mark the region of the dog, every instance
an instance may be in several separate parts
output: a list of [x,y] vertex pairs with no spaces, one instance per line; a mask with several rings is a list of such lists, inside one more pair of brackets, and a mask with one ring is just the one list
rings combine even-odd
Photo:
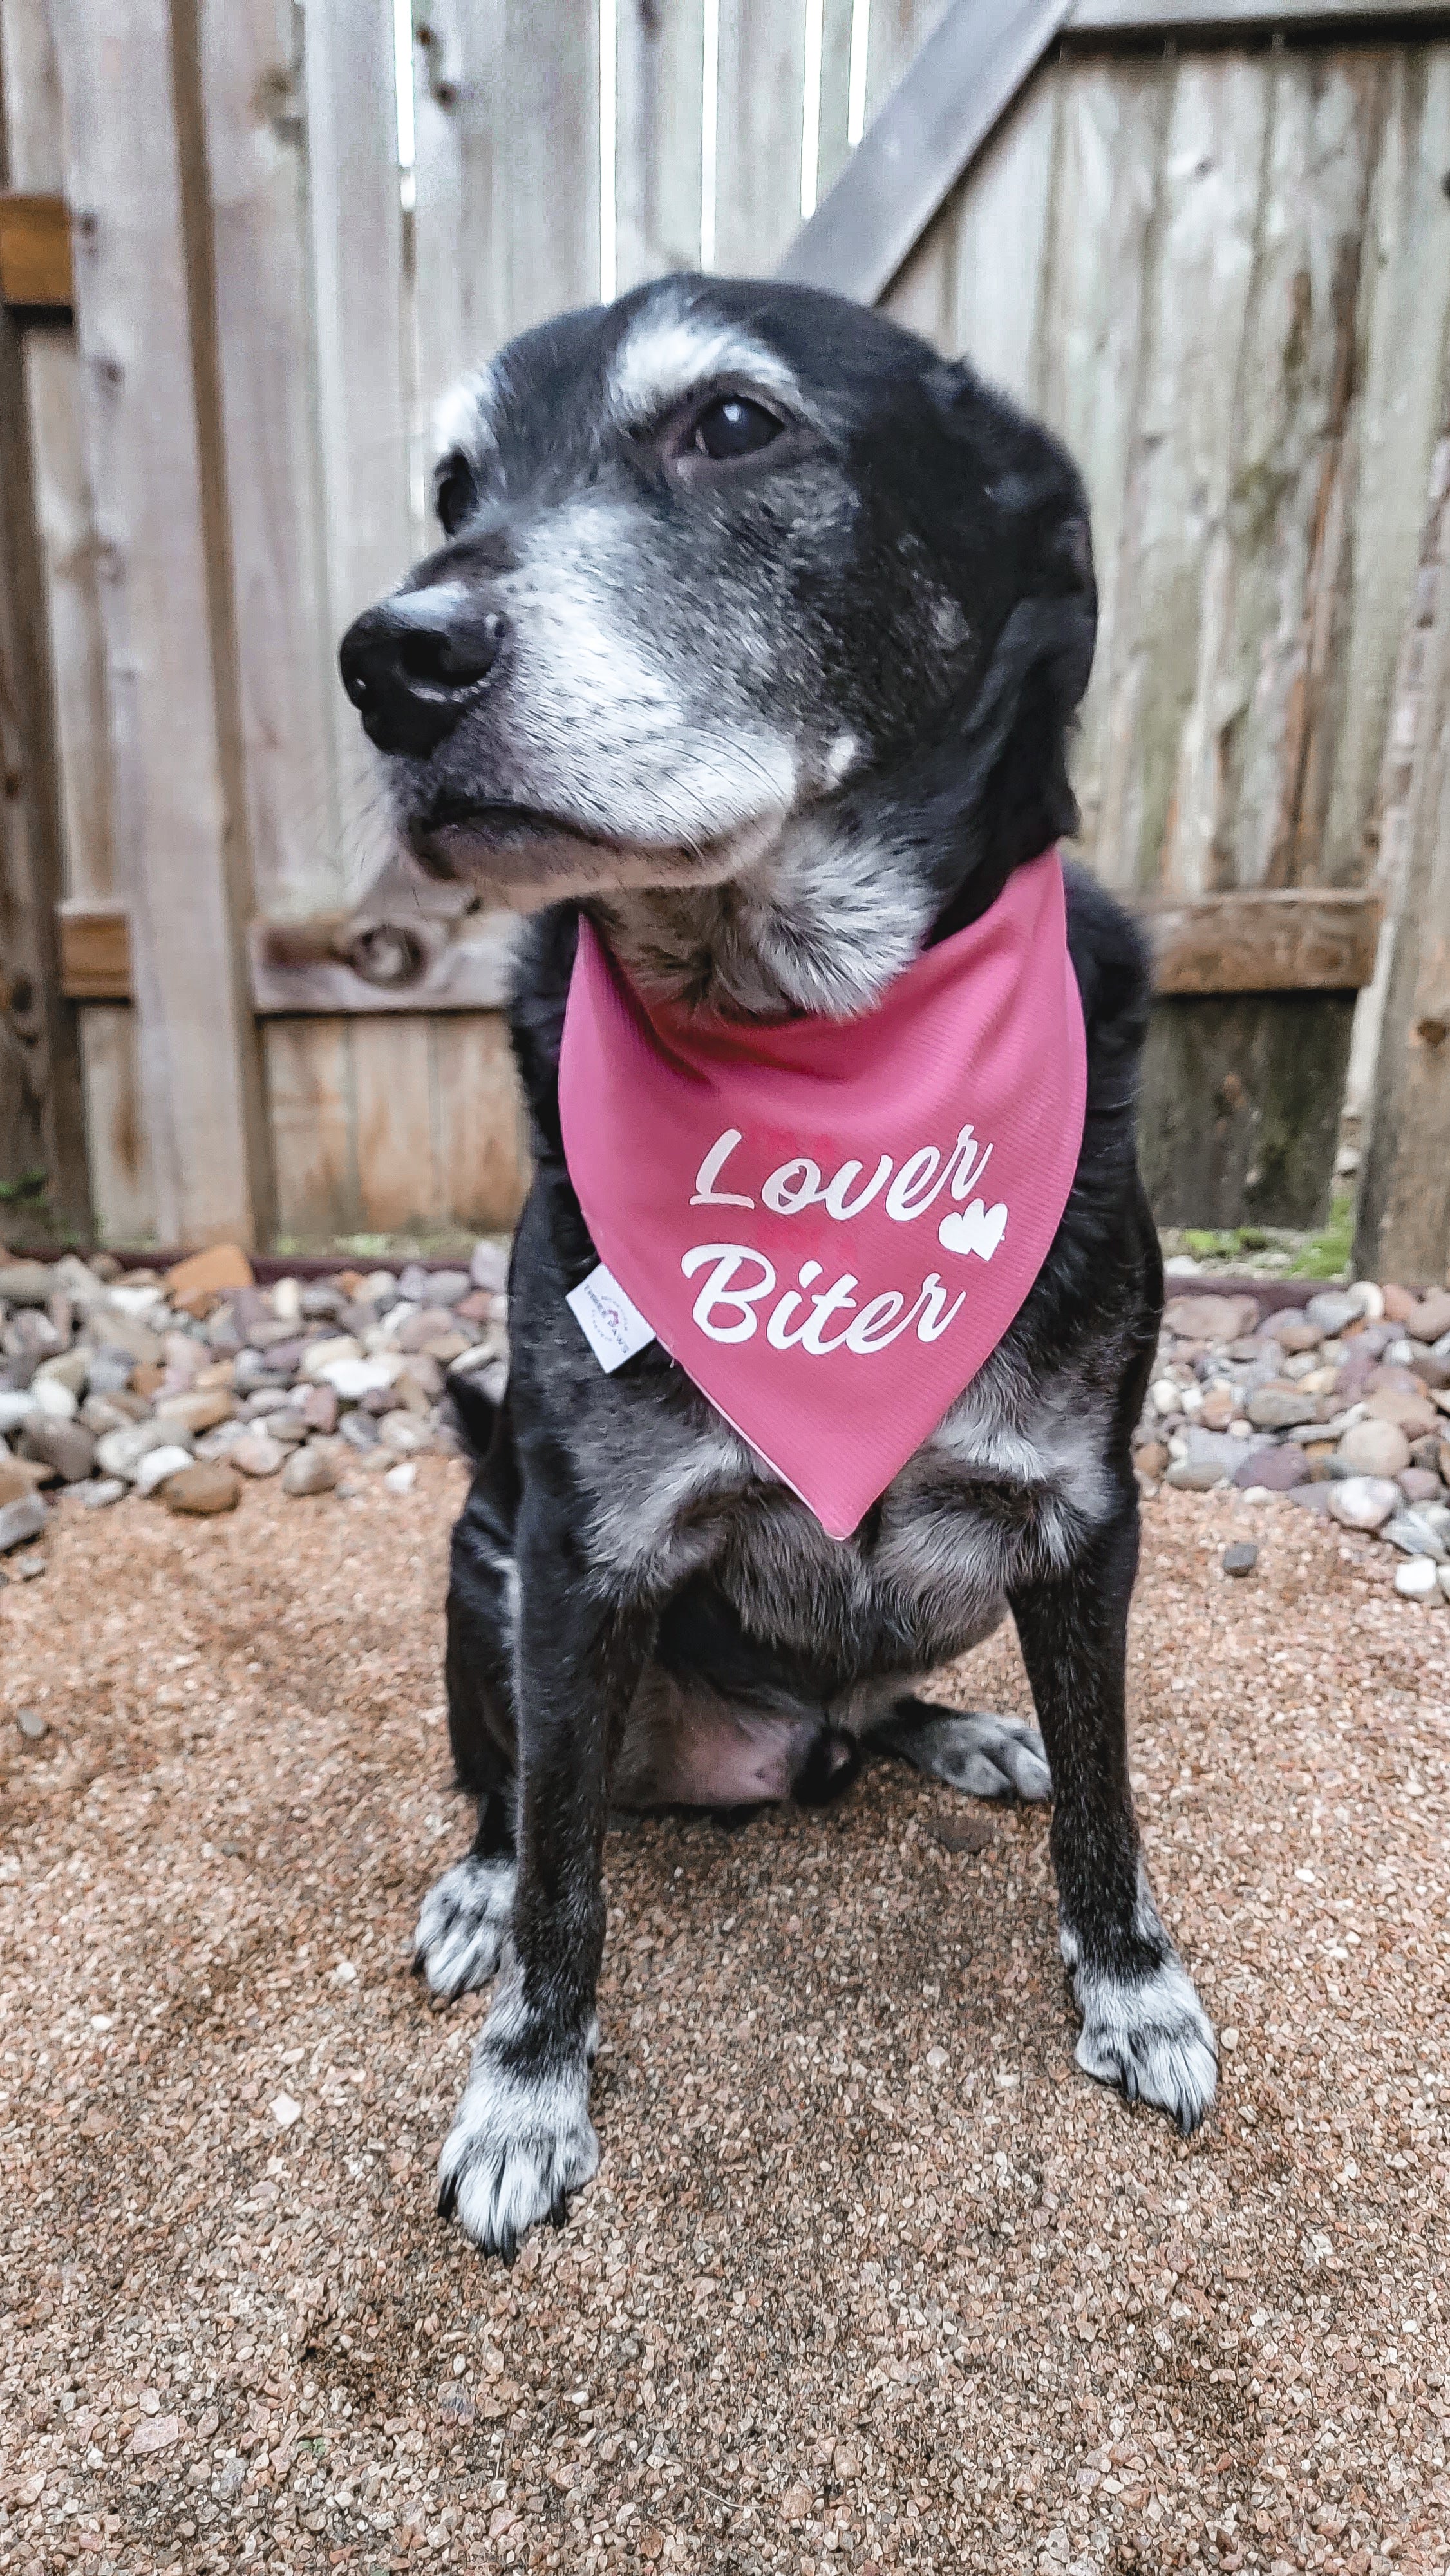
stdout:
[[[1150,1376],[1164,1296],[1159,1248],[1135,1161],[1135,1095],[1150,979],[1135,925],[1083,872],[1067,871],[1067,940],[1086,1024],[1086,1110],[1076,1174],[1046,1262],[1005,1336],[848,1541],[836,1542],[655,1341],[606,1375],[564,1302],[598,1260],[563,1158],[558,1073],[564,1006],[585,915],[638,992],[742,1023],[862,1014],[925,949],[985,914],[1016,871],[1075,827],[1066,748],[1093,651],[1096,599],[1085,488],[1061,446],[1005,398],[883,316],[806,288],[676,276],[525,333],[456,398],[434,490],[443,543],[344,638],[342,679],[383,762],[400,838],[420,868],[528,913],[511,1028],[531,1123],[534,1176],[511,1258],[511,1377],[498,1409],[457,1383],[477,1470],[452,1543],[446,1675],[453,1757],[479,1808],[473,1848],[431,1888],[416,1932],[420,1969],[443,1996],[499,1979],[440,2167],[441,2205],[480,2247],[506,2256],[597,2169],[589,2096],[604,1921],[600,1852],[611,1806],[739,1806],[833,1795],[868,1752],[890,1753],[976,1797],[1050,1798],[1062,1955],[1082,2019],[1077,2064],[1193,2131],[1215,2094],[1215,2036],[1150,1893],[1129,1789],[1125,1641],[1140,1538],[1130,1441]],[[1012,1610],[1040,1724],[947,1710],[920,1696],[924,1676],[984,1638]]]

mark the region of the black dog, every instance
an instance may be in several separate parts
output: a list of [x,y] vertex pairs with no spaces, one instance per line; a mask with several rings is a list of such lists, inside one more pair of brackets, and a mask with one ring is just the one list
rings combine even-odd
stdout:
[[[1078,2063],[1194,2128],[1215,2093],[1213,2033],[1148,1891],[1129,1791],[1123,1678],[1139,1519],[1128,1447],[1157,1341],[1162,1268],[1134,1157],[1134,1090],[1149,988],[1130,920],[1082,875],[1069,876],[1069,943],[1088,1027],[1087,1120],[1072,1194],[1045,1266],[1005,1340],[847,1544],[836,1543],[655,1344],[603,1375],[563,1300],[597,1260],[561,1155],[556,1063],[581,903],[640,987],[739,1016],[861,1013],[925,945],[977,919],[1017,867],[1074,826],[1064,744],[1090,666],[1096,606],[1084,489],[1062,450],[1000,397],[879,316],[804,290],[675,278],[525,335],[465,394],[436,489],[445,544],[345,639],[343,679],[387,765],[401,835],[421,865],[542,913],[528,933],[513,1022],[537,1165],[511,1272],[512,1379],[499,1416],[472,1400],[481,1464],[454,1539],[447,1682],[458,1772],[481,1800],[476,1844],[431,1890],[418,1929],[420,1961],[436,1990],[457,1993],[505,1966],[442,2163],[442,2203],[482,2245],[507,2251],[596,2169],[588,2100],[602,1936],[601,1847],[609,1805],[827,1795],[872,1744],[979,1795],[1052,1796],[1062,1949],[1083,2017]],[[920,1678],[986,1635],[1011,1606],[1042,1727],[934,1709],[914,1695]]]

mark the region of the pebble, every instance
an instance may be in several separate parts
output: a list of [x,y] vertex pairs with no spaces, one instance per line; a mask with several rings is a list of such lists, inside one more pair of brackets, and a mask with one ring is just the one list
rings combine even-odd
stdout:
[[411,1493],[416,1482],[417,1472],[416,1461],[408,1460],[394,1466],[385,1472],[382,1479],[385,1490],[400,1495]]
[[337,1485],[339,1470],[336,1460],[316,1443],[291,1452],[282,1473],[282,1490],[292,1496],[313,1495],[331,1491]]
[[1425,1557],[1415,1557],[1395,1569],[1394,1590],[1403,1597],[1414,1600],[1427,1601],[1438,1598],[1440,1594],[1439,1573],[1450,1570],[1445,1568],[1439,1569]]
[[1257,1544],[1247,1541],[1238,1541],[1229,1545],[1224,1552],[1222,1559],[1222,1569],[1227,1576],[1243,1578],[1253,1571],[1258,1561],[1259,1551]]
[[361,1343],[352,1335],[338,1335],[320,1339],[309,1344],[303,1354],[302,1369],[304,1376],[315,1381],[323,1379],[327,1371],[339,1362],[362,1359]]
[[1176,1488],[1204,1492],[1232,1477],[1243,1461],[1246,1444],[1226,1434],[1211,1432],[1193,1424],[1183,1436],[1183,1451],[1168,1467],[1165,1481]]
[[26,1422],[37,1409],[36,1401],[29,1389],[16,1389],[0,1388],[0,1438],[13,1432]]
[[147,1452],[138,1464],[131,1481],[135,1492],[144,1497],[154,1492],[172,1476],[191,1465],[191,1451],[177,1443],[164,1443]]
[[217,1463],[195,1463],[173,1474],[164,1484],[163,1499],[170,1510],[181,1514],[211,1515],[235,1509],[242,1491],[238,1477],[227,1467]]
[[75,1391],[58,1378],[36,1376],[30,1390],[36,1409],[54,1420],[65,1422],[73,1421],[79,1409],[79,1400]]
[[17,1499],[0,1507],[0,1555],[22,1546],[40,1535],[45,1529],[48,1517],[47,1506],[37,1493]]
[[1400,1473],[1396,1480],[1410,1504],[1420,1504],[1437,1500],[1442,1492],[1441,1477],[1432,1469],[1411,1464]]
[[19,1307],[45,1307],[56,1283],[51,1266],[32,1260],[20,1260],[0,1266],[0,1301]]
[[93,1478],[76,1490],[86,1507],[91,1509],[104,1508],[123,1499],[130,1489],[125,1480],[117,1477]]
[[342,1416],[339,1425],[339,1436],[360,1451],[369,1451],[377,1445],[379,1440],[379,1425],[376,1417],[359,1411],[352,1411]]
[[1383,1537],[1407,1555],[1442,1562],[1450,1562],[1450,1552],[1441,1533],[1424,1512],[1401,1512],[1383,1527]]
[[1387,1479],[1357,1476],[1327,1485],[1327,1510],[1344,1526],[1366,1531],[1378,1531],[1401,1509],[1404,1499],[1397,1484]]
[[1319,1422],[1318,1398],[1306,1394],[1295,1384],[1280,1380],[1271,1380],[1252,1391],[1245,1409],[1252,1424],[1258,1429],[1282,1429]]
[[1431,1345],[1450,1330],[1450,1289],[1440,1288],[1430,1291],[1414,1305],[1404,1319],[1407,1331],[1415,1339]]
[[47,1466],[66,1484],[75,1484],[87,1478],[92,1470],[96,1443],[93,1435],[74,1421],[60,1421],[39,1415],[32,1417],[22,1437],[29,1455]]
[[156,1417],[169,1423],[179,1423],[198,1435],[231,1418],[235,1408],[231,1393],[222,1387],[163,1396],[157,1400]]
[[33,1708],[23,1707],[16,1712],[16,1725],[23,1738],[31,1742],[42,1741],[49,1731],[47,1721]]
[[25,1498],[47,1481],[50,1471],[45,1463],[37,1459],[0,1456],[0,1506]]
[[244,1432],[241,1438],[231,1443],[226,1453],[229,1464],[256,1478],[268,1477],[280,1471],[287,1454],[282,1445],[262,1429]]
[[1355,1292],[1329,1289],[1316,1292],[1308,1300],[1304,1311],[1308,1322],[1318,1326],[1324,1335],[1338,1334],[1361,1315],[1363,1309]]
[[402,1373],[404,1364],[401,1355],[381,1354],[373,1357],[344,1358],[328,1364],[319,1374],[343,1402],[358,1403],[364,1396],[391,1388]]
[[1179,1338],[1207,1342],[1228,1341],[1254,1330],[1260,1318],[1259,1302],[1250,1296],[1225,1296],[1206,1293],[1171,1298],[1165,1312],[1165,1326]]
[[428,1424],[407,1411],[393,1411],[382,1416],[379,1421],[379,1436],[382,1443],[403,1458],[411,1457],[427,1447],[431,1434]]
[[464,1270],[443,1270],[427,1275],[426,1293],[431,1303],[437,1307],[450,1309],[457,1306],[468,1294],[474,1283],[469,1272]]
[[1275,1447],[1252,1444],[1250,1453],[1234,1470],[1233,1481],[1240,1489],[1257,1487],[1270,1492],[1286,1491],[1309,1480],[1310,1466],[1302,1448],[1291,1443]]
[[1336,1458],[1351,1475],[1391,1479],[1403,1472],[1410,1464],[1410,1444],[1399,1425],[1377,1418],[1367,1416],[1350,1426],[1338,1443]]
[[1365,1399],[1367,1417],[1398,1425],[1408,1439],[1429,1433],[1436,1428],[1436,1410],[1432,1401],[1422,1393],[1413,1393],[1395,1386],[1377,1385]]
[[152,1418],[103,1435],[97,1442],[94,1463],[103,1475],[121,1477],[134,1481],[142,1461],[152,1451],[168,1445],[177,1445],[174,1432]]
[[475,1287],[496,1292],[504,1291],[507,1286],[509,1253],[507,1243],[498,1239],[480,1239],[474,1246],[469,1266],[471,1279]]

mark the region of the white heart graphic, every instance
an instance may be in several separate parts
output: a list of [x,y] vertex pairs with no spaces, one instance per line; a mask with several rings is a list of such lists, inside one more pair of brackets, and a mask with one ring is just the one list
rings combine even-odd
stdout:
[[939,1240],[944,1249],[964,1255],[975,1252],[984,1260],[990,1260],[1001,1242],[1006,1226],[1008,1211],[1006,1203],[996,1203],[988,1211],[982,1199],[973,1199],[965,1211],[948,1213],[939,1226]]

